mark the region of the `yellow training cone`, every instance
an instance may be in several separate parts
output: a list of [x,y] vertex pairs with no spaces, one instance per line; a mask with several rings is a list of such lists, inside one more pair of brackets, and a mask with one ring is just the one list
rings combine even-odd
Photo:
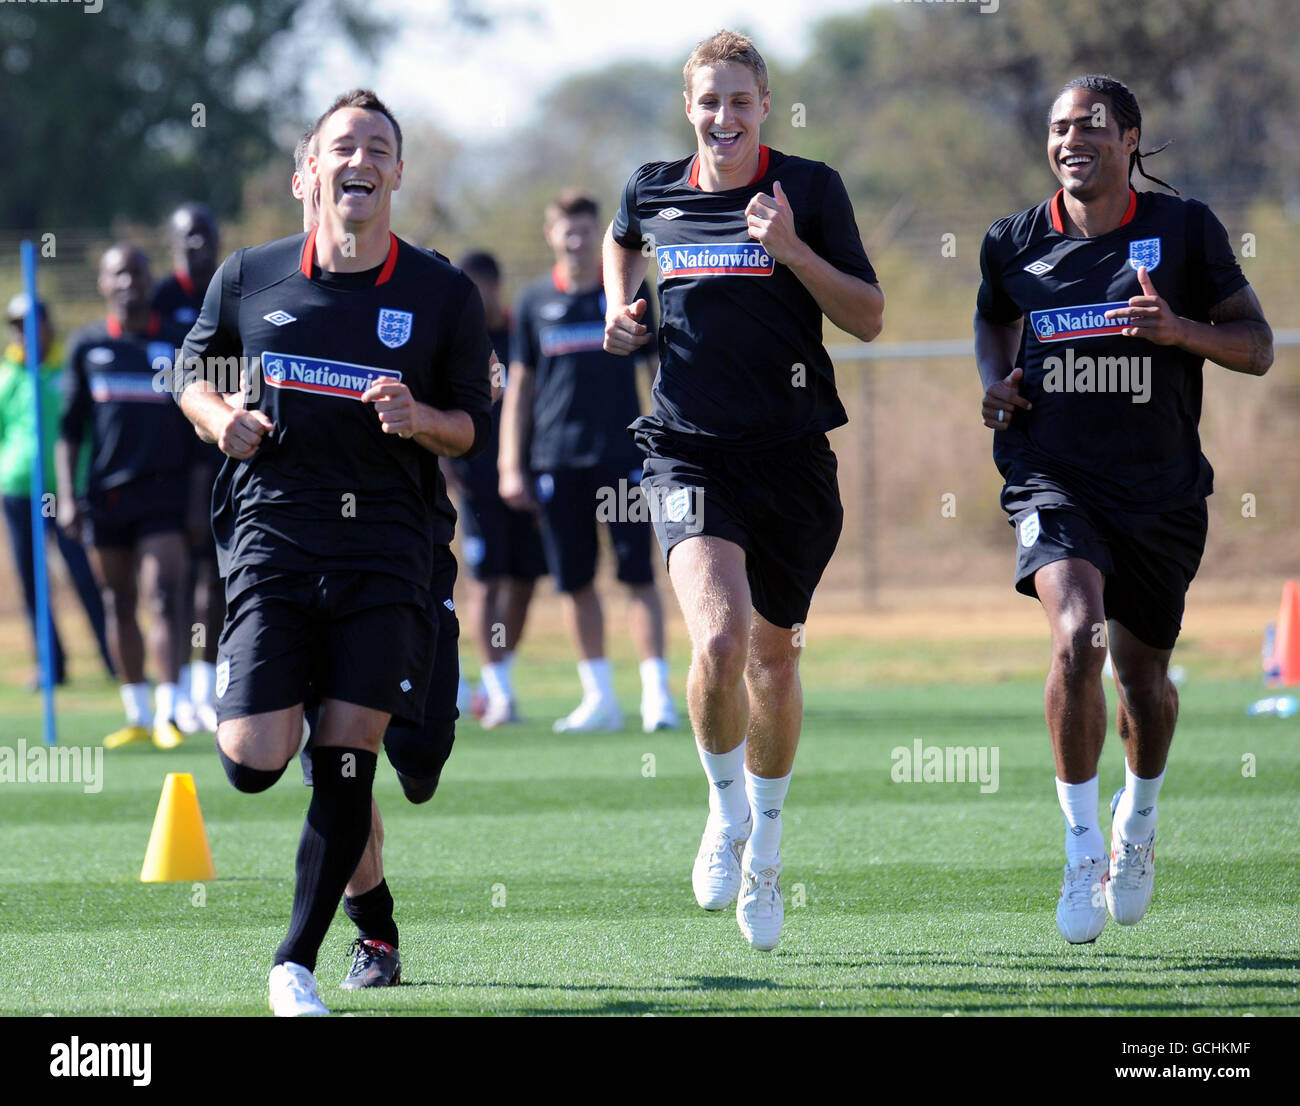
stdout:
[[216,879],[216,874],[202,818],[193,777],[188,773],[170,773],[166,776],[140,877],[141,882],[187,881]]

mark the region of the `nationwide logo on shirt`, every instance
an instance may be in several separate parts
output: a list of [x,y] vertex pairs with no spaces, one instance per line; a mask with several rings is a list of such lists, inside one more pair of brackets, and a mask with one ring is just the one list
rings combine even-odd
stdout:
[[1030,324],[1039,342],[1051,342],[1090,337],[1118,334],[1129,324],[1129,319],[1124,317],[1108,319],[1104,316],[1107,311],[1128,307],[1128,300],[1105,303],[1068,306],[1034,311],[1030,311]]
[[357,400],[383,376],[401,381],[402,375],[400,371],[266,351],[261,358],[263,376],[267,385],[278,389],[302,391],[317,394]]
[[775,260],[761,245],[754,243],[715,243],[701,244],[661,245],[656,250],[660,276],[664,279],[705,275],[726,275],[771,276],[774,270]]
[[592,321],[582,323],[553,325],[542,327],[539,332],[539,342],[542,355],[548,357],[603,349],[605,330],[604,322]]

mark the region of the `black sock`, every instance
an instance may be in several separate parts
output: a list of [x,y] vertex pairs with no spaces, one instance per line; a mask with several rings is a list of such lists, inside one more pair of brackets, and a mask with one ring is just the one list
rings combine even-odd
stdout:
[[385,880],[358,897],[344,896],[344,911],[357,927],[361,938],[382,941],[396,948],[398,944],[398,931],[393,914],[394,902]]
[[365,850],[371,823],[371,794],[377,759],[376,754],[359,748],[324,746],[311,748],[314,787],[297,854],[294,899],[288,934],[277,950],[274,963],[295,962],[314,972],[317,953],[332,921],[345,888]]

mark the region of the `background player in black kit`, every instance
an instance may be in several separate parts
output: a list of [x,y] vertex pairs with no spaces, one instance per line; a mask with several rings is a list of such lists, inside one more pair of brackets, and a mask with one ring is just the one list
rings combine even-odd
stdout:
[[[481,679],[484,694],[481,715],[482,727],[491,729],[518,720],[511,670],[538,578],[548,572],[536,512],[511,508],[500,498],[498,460],[501,406],[494,404],[492,434],[483,451],[471,460],[450,459],[442,463],[461,499],[462,550],[473,579],[466,608],[481,662]],[[477,249],[462,256],[457,265],[473,279],[483,299],[490,341],[500,361],[494,388],[507,386],[504,361],[509,358],[510,315],[501,298],[501,271],[494,255]]]
[[822,316],[867,342],[880,331],[884,299],[863,248],[844,184],[830,167],[762,147],[758,131],[771,106],[766,66],[751,41],[724,30],[699,44],[684,66],[686,113],[696,133],[697,153],[675,162],[647,164],[632,175],[606,240],[604,273],[608,299],[606,349],[625,353],[648,341],[646,303],[632,294],[650,251],[658,260],[661,327],[652,414],[638,421],[638,441],[647,454],[644,484],[656,499],[655,526],[693,643],[687,699],[703,766],[710,785],[710,814],[692,875],[696,899],[705,909],[722,909],[735,899],[741,932],[756,949],[775,948],[783,925],[779,852],[782,810],[803,719],[798,663],[810,598],[838,541],[842,518],[833,454],[824,433],[846,421],[822,338]]
[[[179,728],[188,733],[200,728],[214,732],[217,724],[213,693],[217,644],[225,616],[224,592],[217,573],[216,550],[209,519],[212,486],[223,459],[219,449],[207,443],[196,443],[191,470],[191,489],[186,530],[190,545],[190,584],[186,592],[187,607],[181,624],[188,627],[196,619],[204,634],[198,660],[192,660],[193,644],[189,632],[180,639],[180,692],[177,708]],[[186,202],[175,209],[168,220],[168,236],[172,259],[172,272],[153,289],[153,308],[163,319],[186,333],[196,320],[219,257],[219,232],[213,211],[202,203]]]
[[[214,517],[229,608],[218,661],[219,753],[232,783],[241,790],[262,791],[277,780],[301,742],[304,700],[324,696],[311,751],[314,787],[298,855],[293,914],[270,977],[272,1009],[286,1015],[326,1013],[312,976],[317,950],[369,837],[376,752],[391,719],[421,723],[435,636],[428,591],[433,572],[432,453],[463,454],[484,436],[488,421],[488,346],[479,297],[467,277],[426,252],[401,242],[389,231],[390,200],[401,181],[401,132],[375,94],[360,90],[338,98],[316,124],[318,154],[309,155],[319,196],[320,226],[313,232],[231,255],[212,282],[200,318],[186,342],[181,404],[202,435],[217,441],[228,459],[219,478]],[[248,409],[231,408],[217,393],[232,390],[230,356],[249,357]],[[228,374],[222,388],[209,378],[219,368]]]
[[544,232],[555,259],[553,270],[520,293],[514,314],[511,347],[511,384],[503,404],[500,458],[502,496],[511,507],[537,509],[542,519],[547,556],[558,589],[567,595],[583,697],[577,708],[553,724],[556,731],[620,730],[623,722],[605,649],[603,609],[594,583],[600,520],[605,522],[617,563],[617,577],[628,589],[632,636],[640,657],[642,729],[646,733],[678,724],[668,686],[662,606],[654,581],[651,553],[652,533],[645,513],[635,513],[640,504],[641,456],[626,428],[641,413],[635,375],[642,357],[614,356],[604,350],[604,293],[601,285],[600,230],[596,200],[581,191],[565,190],[545,208]]
[[[155,381],[161,366],[169,369],[183,333],[150,310],[151,277],[147,258],[133,246],[119,243],[104,253],[97,282],[109,308],[105,320],[82,329],[72,340],[68,358],[68,386],[55,457],[58,482],[57,517],[67,535],[86,541],[91,565],[103,594],[107,636],[117,669],[127,725],[104,738],[107,749],[151,739],[158,748],[172,749],[184,740],[176,724],[179,641],[185,639],[183,593],[188,580],[188,553],[184,533],[189,493],[189,465],[195,444],[193,434]],[[146,643],[135,615],[139,599],[151,613],[147,646],[157,683],[152,719],[145,670]],[[86,437],[92,444],[85,503],[78,502],[75,487],[76,458]]]
[[[975,330],[984,424],[995,431],[994,458],[1006,482],[1001,503],[1018,535],[1016,590],[1039,597],[1051,626],[1053,656],[1045,691],[1046,716],[1054,751],[1058,798],[1067,822],[1065,874],[1057,912],[1058,930],[1073,944],[1096,940],[1109,914],[1122,925],[1139,921],[1153,892],[1156,804],[1178,711],[1178,695],[1167,673],[1189,586],[1203,553],[1213,473],[1199,446],[1203,359],[1237,372],[1261,376],[1272,362],[1272,336],[1257,299],[1236,263],[1226,232],[1205,204],[1131,189],[1130,176],[1140,162],[1141,114],[1131,91],[1112,78],[1090,74],[1067,83],[1049,112],[1047,159],[1062,188],[1049,201],[994,223],[984,240]],[[1114,798],[1110,860],[1098,824],[1098,764],[1107,724],[1101,677],[1108,637],[1118,696],[1117,728],[1125,748],[1126,784]]]

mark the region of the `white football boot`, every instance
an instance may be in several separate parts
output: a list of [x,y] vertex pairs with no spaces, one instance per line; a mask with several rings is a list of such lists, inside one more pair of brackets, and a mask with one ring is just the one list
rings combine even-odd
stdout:
[[577,732],[616,731],[623,729],[623,715],[616,700],[597,697],[585,697],[576,709],[565,717],[555,721],[553,728],[554,733]]
[[739,929],[755,950],[768,951],[775,949],[781,937],[784,917],[783,901],[780,884],[781,862],[779,857],[772,861],[755,861],[747,847],[741,859],[741,885],[737,900],[736,913]]
[[326,1016],[330,1013],[318,996],[316,982],[312,973],[300,964],[285,962],[273,967],[269,977],[269,1006],[276,1017]]
[[1105,885],[1108,881],[1108,867],[1105,859],[1086,858],[1078,865],[1065,864],[1063,882],[1057,909],[1058,930],[1067,941],[1074,944],[1094,942],[1102,930],[1107,918]]
[[[1133,925],[1143,917],[1149,907],[1154,887],[1154,848],[1155,830],[1143,843],[1133,843],[1126,840],[1117,827],[1113,825],[1108,879],[1105,890],[1106,905],[1112,918],[1120,925]],[[1113,817],[1124,789],[1122,787],[1112,798],[1111,811]]]
[[520,721],[513,700],[488,697],[487,702],[480,721],[483,729],[494,729]]
[[640,709],[644,734],[663,730],[676,729],[680,722],[671,699],[660,695],[643,696]]
[[728,833],[712,813],[706,824],[692,872],[692,886],[698,904],[705,910],[716,911],[726,909],[736,901],[741,883],[740,864],[742,855],[752,827],[752,816],[747,818],[743,826]]

